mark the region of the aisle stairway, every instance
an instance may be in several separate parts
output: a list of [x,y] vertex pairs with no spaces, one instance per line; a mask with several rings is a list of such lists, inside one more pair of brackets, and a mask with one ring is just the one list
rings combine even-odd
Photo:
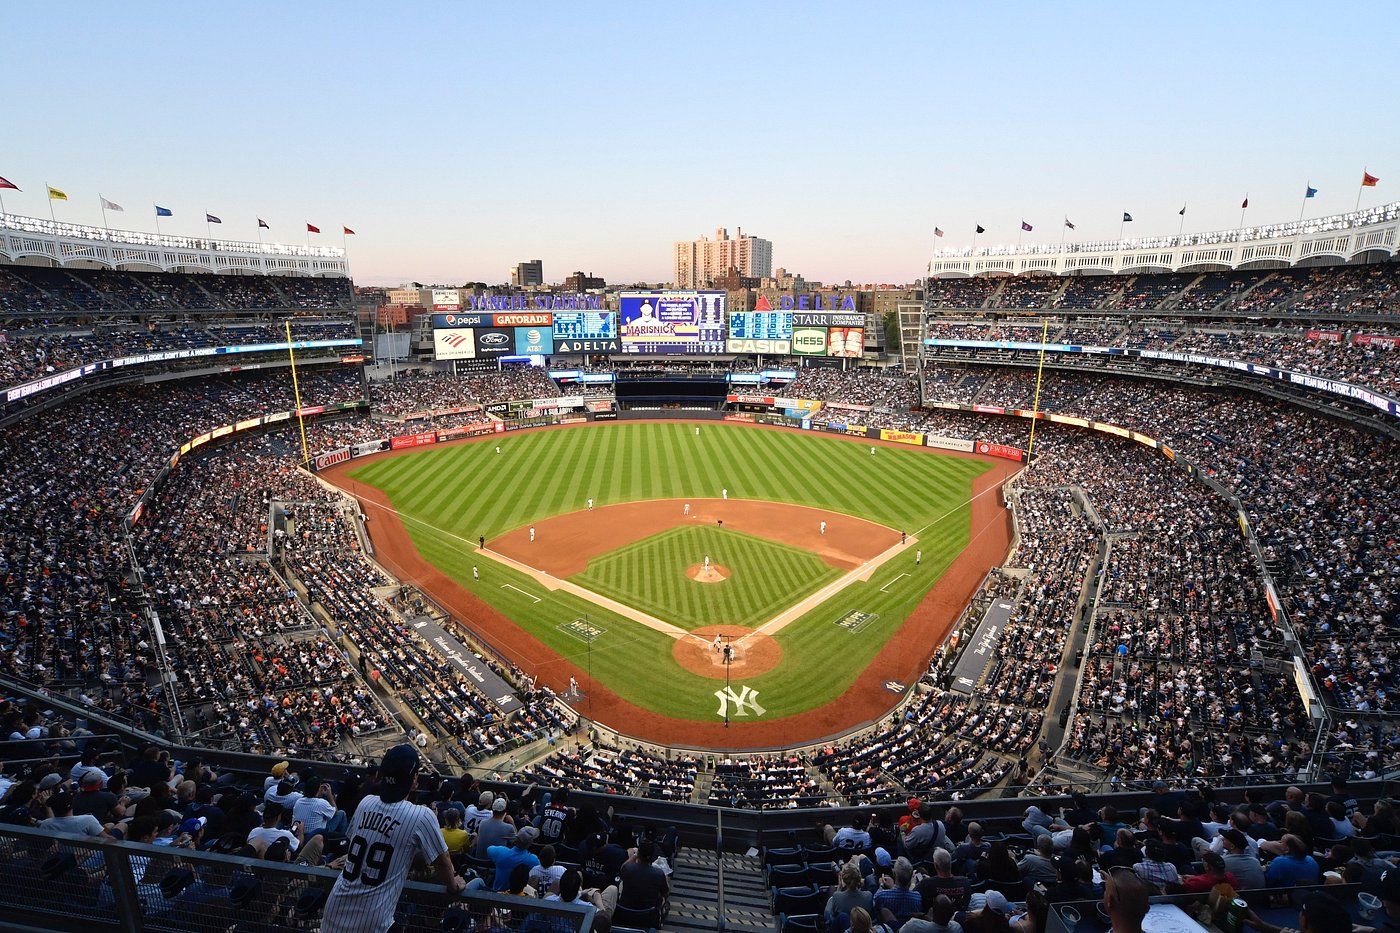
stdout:
[[771,933],[776,929],[763,871],[757,858],[727,853],[723,855],[724,897],[723,927],[720,923],[719,892],[720,859],[713,850],[685,848],[678,853],[671,881],[670,912],[663,929],[667,931],[714,931],[722,929],[736,933]]

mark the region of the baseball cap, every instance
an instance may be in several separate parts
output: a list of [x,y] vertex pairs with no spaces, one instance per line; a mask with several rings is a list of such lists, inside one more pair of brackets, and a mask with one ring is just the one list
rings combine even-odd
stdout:
[[290,768],[290,762],[284,760],[277,763],[271,768],[271,774],[279,779],[285,777]]
[[48,773],[39,781],[38,788],[40,791],[49,790],[61,784],[63,779],[58,773]]
[[401,799],[406,796],[419,766],[419,756],[413,745],[401,744],[390,749],[383,757],[380,768],[382,788]]
[[1247,849],[1247,839],[1244,833],[1237,829],[1233,828],[1228,828],[1220,832],[1220,836],[1229,843],[1242,851]]
[[507,807],[507,800],[503,797],[495,799],[492,805],[493,812],[502,813],[506,811]]
[[874,854],[876,863],[882,867],[886,867],[892,865],[892,858],[890,853],[883,847],[877,847]]
[[522,847],[527,847],[537,841],[540,835],[539,830],[532,826],[524,826],[517,831],[516,836],[516,842]]
[[1400,903],[1400,869],[1389,869],[1381,875],[1379,882],[1379,889],[1382,900]]
[[50,808],[56,813],[65,812],[72,809],[73,801],[72,793],[60,790],[53,794],[49,801]]
[[986,892],[985,901],[985,908],[1004,915],[1009,915],[1010,911],[1010,905],[1005,895],[998,891],[993,890]]
[[917,811],[921,805],[921,801],[916,797],[910,797],[907,801],[907,806],[910,811]]
[[85,786],[100,785],[106,780],[106,774],[102,770],[95,768],[91,768],[82,773],[81,784]]
[[179,824],[179,832],[184,833],[193,834],[199,832],[206,824],[206,817],[192,817],[184,820]]
[[480,793],[478,800],[478,807],[483,810],[491,807],[496,795],[491,790],[485,790]]

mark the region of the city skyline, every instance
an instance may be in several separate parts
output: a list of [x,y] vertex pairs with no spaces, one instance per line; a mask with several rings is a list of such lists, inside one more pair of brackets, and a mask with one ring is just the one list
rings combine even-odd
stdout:
[[[48,218],[47,184],[70,196],[52,207],[59,220],[102,225],[99,195],[125,207],[106,218],[113,227],[155,231],[154,204],[172,208],[163,232],[204,237],[206,211],[221,218],[215,237],[253,240],[263,217],[268,240],[303,244],[308,221],[326,231],[312,242],[340,246],[339,226],[350,226],[349,264],[359,284],[503,282],[521,257],[541,257],[550,283],[583,269],[612,282],[670,281],[674,243],[720,226],[758,231],[774,244],[772,263],[822,282],[912,282],[936,248],[969,246],[974,225],[987,227],[978,244],[1015,243],[1025,220],[1024,242],[1057,243],[1068,217],[1071,240],[1114,238],[1129,212],[1128,236],[1174,235],[1184,202],[1186,232],[1234,228],[1248,196],[1250,224],[1294,221],[1307,185],[1317,188],[1308,216],[1351,210],[1363,168],[1382,179],[1362,206],[1400,199],[1395,103],[1367,87],[1385,87],[1397,28],[1392,17],[1322,15],[1314,4],[1184,5],[1162,12],[1099,3],[1052,9],[1022,4],[970,9],[887,3],[852,10],[784,4],[704,10],[543,5],[528,11],[437,9],[408,20],[374,5],[277,7],[255,4],[215,33],[185,7],[148,3],[140,14],[98,5],[16,9],[9,20],[11,73],[43,75],[43,93],[16,95],[7,108],[12,133],[0,153],[0,174],[24,190],[3,192],[9,212]],[[679,35],[705,66],[653,53]],[[749,88],[740,98],[711,90],[710,80]]]

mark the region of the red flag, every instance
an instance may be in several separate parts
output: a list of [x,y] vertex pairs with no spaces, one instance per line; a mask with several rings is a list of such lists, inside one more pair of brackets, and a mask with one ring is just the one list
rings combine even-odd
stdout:
[[307,222],[307,232],[312,233],[319,233],[321,232],[319,228]]
[[347,227],[343,227],[343,235],[354,235],[355,231]]
[[21,190],[14,184],[8,180],[0,176],[0,189],[10,189],[18,191]]
[[1361,183],[1361,187],[1376,187],[1380,179],[1364,171]]
[[1242,210],[1247,209],[1248,205],[1248,198],[1246,197],[1243,201],[1241,206]]

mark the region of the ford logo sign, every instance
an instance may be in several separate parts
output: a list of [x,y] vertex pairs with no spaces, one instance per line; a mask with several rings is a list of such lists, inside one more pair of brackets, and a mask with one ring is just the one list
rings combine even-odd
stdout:
[[500,346],[508,341],[508,337],[504,334],[494,332],[482,335],[481,342],[482,346]]

